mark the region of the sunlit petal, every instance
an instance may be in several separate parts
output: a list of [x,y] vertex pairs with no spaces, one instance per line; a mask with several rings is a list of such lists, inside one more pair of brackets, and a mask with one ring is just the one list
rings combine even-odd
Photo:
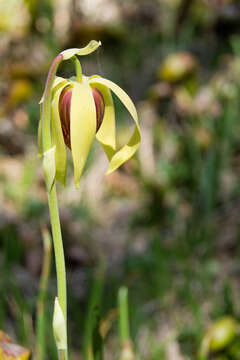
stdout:
[[126,161],[132,157],[137,150],[139,146],[141,138],[140,130],[138,120],[137,112],[135,107],[132,101],[125,91],[123,90],[117,85],[111,81],[103,78],[94,77],[94,78],[88,80],[90,84],[94,83],[92,82],[104,85],[113,91],[118,97],[127,109],[131,115],[136,125],[133,133],[130,139],[126,145],[125,145],[118,151],[112,156],[107,173],[108,174],[115,170]]
[[72,92],[71,104],[70,119],[71,124],[70,129],[71,145],[74,169],[74,175],[75,183],[76,187],[78,187],[81,175],[87,159],[90,149],[92,143],[95,135],[96,129],[96,113],[94,100],[92,94],[91,88],[88,83],[75,83]]

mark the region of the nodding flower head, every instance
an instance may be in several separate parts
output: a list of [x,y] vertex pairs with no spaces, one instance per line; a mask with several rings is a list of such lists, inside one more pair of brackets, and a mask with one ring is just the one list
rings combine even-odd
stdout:
[[[49,96],[51,108],[50,118],[51,130],[51,144],[54,148],[55,174],[55,179],[65,184],[67,162],[66,149],[65,144],[71,150],[73,159],[75,183],[77,187],[95,136],[98,141],[102,146],[109,160],[109,167],[107,173],[111,173],[126,161],[132,157],[138,148],[141,137],[137,114],[134,104],[126,93],[117,85],[111,81],[96,75],[89,77],[82,75],[80,64],[76,58],[76,55],[86,55],[95,50],[100,44],[95,41],[91,41],[85,48],[79,49],[72,49],[66,50],[59,54],[61,61],[73,58],[78,65],[78,76],[68,79],[56,76],[52,77],[51,91]],[[132,117],[135,123],[135,128],[132,135],[127,143],[121,148],[116,151],[115,111],[111,91],[120,99]],[[44,148],[44,127],[42,123],[46,117],[44,113],[44,102],[47,102],[46,87],[42,100],[42,114],[39,126],[39,141],[40,153],[46,153],[46,148]]]

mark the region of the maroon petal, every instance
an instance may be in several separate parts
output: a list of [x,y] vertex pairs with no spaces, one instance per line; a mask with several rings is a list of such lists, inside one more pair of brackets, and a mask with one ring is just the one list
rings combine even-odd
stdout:
[[96,112],[96,132],[98,131],[102,123],[104,115],[105,107],[103,95],[101,93],[97,88],[92,87],[92,92],[95,104]]
[[70,134],[70,110],[72,93],[72,89],[68,87],[65,87],[62,91],[60,96],[59,103],[59,111],[64,140],[66,145],[71,149]]

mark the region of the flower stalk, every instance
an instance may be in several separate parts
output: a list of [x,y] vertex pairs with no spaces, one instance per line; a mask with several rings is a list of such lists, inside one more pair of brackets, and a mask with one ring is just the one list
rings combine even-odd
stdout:
[[[65,185],[67,165],[66,145],[71,150],[73,162],[75,186],[79,186],[80,179],[85,166],[90,149],[95,136],[103,148],[109,161],[108,174],[114,171],[134,155],[140,144],[141,136],[136,109],[131,99],[120,87],[112,82],[97,75],[88,77],[83,75],[81,65],[76,55],[80,56],[87,55],[95,51],[102,43],[93,40],[86,47],[79,49],[75,48],[62,51],[54,60],[49,71],[43,96],[40,102],[41,112],[38,135],[39,152],[43,159],[43,167],[46,184],[54,248],[57,278],[57,296],[54,310],[53,327],[60,360],[67,360],[68,356],[67,343],[67,294],[65,261],[56,190],[56,180]],[[117,95],[134,120],[135,128],[128,142],[120,149],[116,150],[116,135],[114,103],[112,98],[111,91]],[[67,60],[74,61],[76,76],[72,78],[67,79],[56,76],[57,70],[61,62]]]
[[[52,87],[57,70],[59,65],[63,59],[62,54],[59,54],[55,59],[52,64],[49,71],[43,98],[41,122],[42,120],[42,142],[43,158],[44,173],[46,180],[49,209],[55,256],[57,279],[57,288],[59,305],[62,311],[66,329],[67,327],[67,295],[66,278],[65,261],[62,238],[56,191],[54,158],[47,155],[52,148],[51,129],[51,109]],[[66,348],[60,353],[63,360],[68,360],[67,345],[67,338],[66,341]],[[44,162],[46,158],[47,162]],[[44,165],[47,163],[48,166]]]
[[75,56],[71,59],[73,62],[75,67],[76,77],[76,81],[80,83],[82,82],[82,68],[80,62],[76,56]]
[[[65,345],[66,345],[64,349],[59,349],[59,358],[66,360],[68,359],[67,343],[67,292],[66,279],[65,260],[59,215],[56,188],[56,176],[55,153],[55,146],[52,141],[51,125],[52,97],[53,85],[59,64],[64,60],[73,58],[75,65],[78,81],[82,81],[82,73],[81,66],[77,58],[75,56],[76,50],[75,48],[73,54],[71,49],[59,54],[54,60],[50,68],[47,79],[41,106],[41,110],[40,127],[39,131],[40,137],[39,146],[43,156],[43,166],[47,190],[49,208],[55,256],[57,280],[58,303],[63,315],[64,326],[66,331]],[[80,55],[94,51],[95,47],[100,45],[93,40],[86,48],[80,49]]]

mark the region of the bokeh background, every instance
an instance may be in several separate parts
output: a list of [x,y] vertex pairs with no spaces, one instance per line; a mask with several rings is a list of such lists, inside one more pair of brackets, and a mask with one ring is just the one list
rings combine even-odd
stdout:
[[[69,332],[73,359],[80,358],[80,349],[91,284],[100,262],[105,264],[104,288],[101,315],[111,326],[106,342],[105,353],[106,359],[119,359],[119,342],[114,312],[117,302],[117,291],[123,283],[129,290],[131,333],[138,359],[167,360],[196,359],[201,341],[210,323],[223,316],[230,315],[237,319],[240,315],[240,237],[240,119],[239,115],[240,75],[240,4],[237,0],[0,0],[0,328],[12,335],[18,342],[32,349],[34,342],[36,308],[43,253],[41,225],[50,226],[42,168],[37,149],[37,131],[40,100],[49,66],[58,52],[66,48],[85,46],[90,39],[101,40],[102,46],[96,53],[81,59],[85,75],[97,74],[110,79],[126,90],[137,106],[142,132],[142,143],[137,155],[114,173],[106,178],[107,160],[99,145],[94,143],[79,190],[74,189],[72,167],[68,167],[67,188],[58,187],[60,211],[66,257],[69,300]],[[56,292],[55,269],[53,259],[47,302],[47,342],[49,359],[56,359],[55,347],[51,332],[53,301]],[[122,105],[115,99],[118,127],[118,145],[122,144],[130,134],[130,119]],[[71,64],[64,64],[59,70],[59,74],[66,77],[72,75],[74,70]]]

